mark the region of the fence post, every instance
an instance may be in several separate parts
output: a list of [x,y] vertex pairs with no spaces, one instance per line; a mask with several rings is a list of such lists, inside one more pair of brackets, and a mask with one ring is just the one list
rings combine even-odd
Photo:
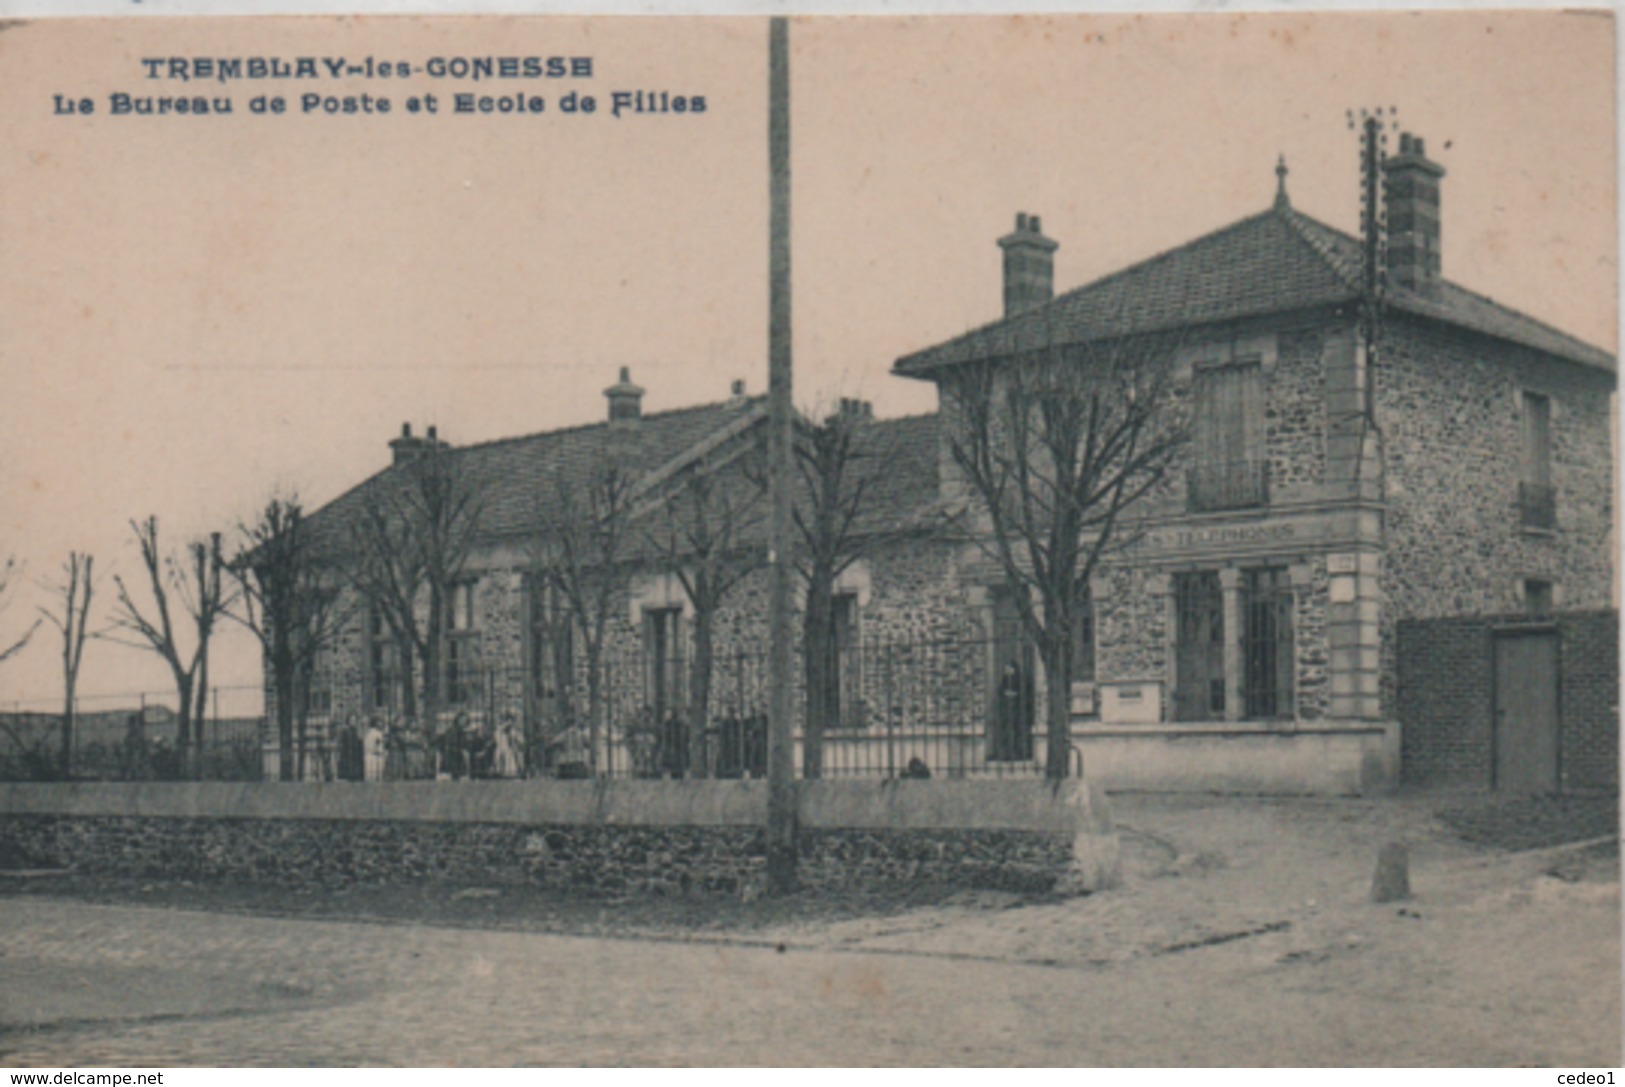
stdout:
[[897,711],[897,655],[893,652],[886,654],[886,777],[892,778],[897,777]]

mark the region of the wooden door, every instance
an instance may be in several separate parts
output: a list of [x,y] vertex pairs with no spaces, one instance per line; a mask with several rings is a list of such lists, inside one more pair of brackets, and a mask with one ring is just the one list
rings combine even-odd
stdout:
[[1557,636],[1552,630],[1500,633],[1494,643],[1495,788],[1511,792],[1551,792],[1557,790],[1559,709],[1557,694]]

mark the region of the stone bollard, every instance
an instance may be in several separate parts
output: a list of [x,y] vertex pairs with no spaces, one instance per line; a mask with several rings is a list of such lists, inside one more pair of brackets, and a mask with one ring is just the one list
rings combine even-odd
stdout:
[[1382,903],[1405,900],[1411,897],[1408,869],[1408,848],[1403,842],[1389,842],[1383,846],[1379,852],[1371,893],[1372,901]]

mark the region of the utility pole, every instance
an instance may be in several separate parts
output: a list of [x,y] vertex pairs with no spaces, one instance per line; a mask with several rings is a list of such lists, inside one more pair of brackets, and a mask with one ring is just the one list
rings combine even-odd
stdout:
[[796,882],[796,849],[791,628],[792,437],[792,372],[791,327],[789,63],[787,18],[771,17],[769,29],[770,317],[769,340],[769,484],[771,504],[770,569],[770,692],[766,853],[768,893],[781,896],[793,890]]

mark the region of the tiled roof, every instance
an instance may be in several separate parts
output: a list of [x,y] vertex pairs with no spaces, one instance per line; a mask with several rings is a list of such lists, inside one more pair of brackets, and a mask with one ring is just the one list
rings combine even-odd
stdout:
[[[1054,344],[1162,331],[1358,301],[1360,244],[1357,239],[1284,206],[1277,206],[1064,294],[1043,305],[898,359],[893,369],[903,376],[923,376],[937,367],[1043,348]],[[1388,299],[1394,309],[1449,323],[1613,373],[1614,356],[1484,297],[1444,281],[1431,296],[1391,287]]]
[[[483,489],[482,538],[518,537],[538,530],[542,522],[536,512],[554,491],[558,478],[584,486],[593,470],[611,451],[627,466],[651,478],[686,455],[762,417],[764,398],[755,396],[741,403],[716,403],[646,415],[632,425],[620,426],[603,422],[447,449],[457,471],[480,482]],[[396,485],[401,475],[394,466],[380,471],[317,511],[310,522],[319,547],[343,550],[346,543],[345,529],[379,490]]]
[[[642,474],[638,486],[652,493],[670,471],[766,419],[765,397],[754,397],[743,403],[717,403],[647,415],[631,426],[614,426],[604,422],[450,449],[457,470],[483,482],[482,538],[488,542],[534,535],[544,527],[537,510],[554,494],[558,476],[585,484],[594,469],[612,449],[622,464]],[[937,497],[936,414],[875,422],[863,431],[864,446],[886,460],[865,506],[874,511],[859,528],[865,531],[895,530],[911,524]],[[393,467],[384,469],[317,511],[309,522],[318,547],[333,553],[347,549],[347,529],[377,490],[397,485],[401,474]]]

